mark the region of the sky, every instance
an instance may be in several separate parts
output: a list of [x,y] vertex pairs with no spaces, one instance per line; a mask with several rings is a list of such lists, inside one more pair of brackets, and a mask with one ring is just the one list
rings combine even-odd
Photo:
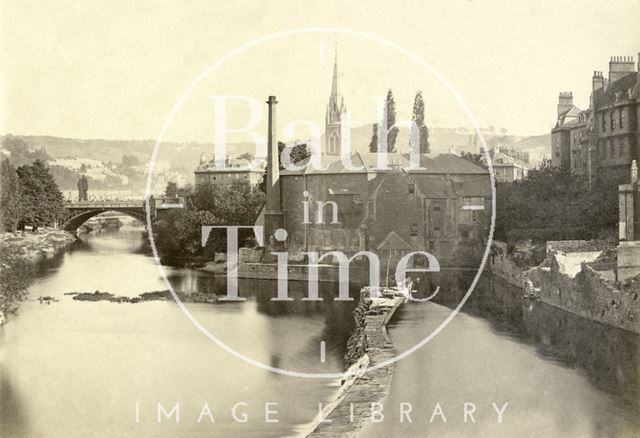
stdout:
[[[376,1],[201,1],[169,2],[154,0],[118,1],[1,1],[0,133],[107,139],[156,139],[175,103],[195,79],[219,59],[244,44],[270,34],[300,28],[327,27],[364,32],[392,42],[428,63],[457,91],[480,124],[522,135],[546,134],[555,122],[558,91],[573,91],[576,106],[587,107],[593,70],[607,71],[610,56],[633,56],[636,62],[640,48],[640,2],[633,0],[605,2],[470,0],[380,2]],[[376,97],[393,88],[399,120],[410,119],[415,90],[423,91],[428,126],[472,127],[467,112],[442,81],[402,52],[368,39],[345,33],[325,32],[288,35],[259,44],[236,55],[198,84],[167,126],[166,140],[210,142],[214,135],[214,96],[229,95],[251,96],[265,112],[267,95],[277,95],[279,129],[296,120],[311,120],[323,129],[325,110],[330,91],[334,48],[338,50],[341,93],[354,120],[368,124],[376,119]],[[244,100],[232,99],[227,108],[227,127],[241,127],[249,121],[249,107]],[[265,133],[264,112],[254,132]],[[247,140],[242,133],[229,135],[229,141]],[[300,126],[291,136],[308,136]]]

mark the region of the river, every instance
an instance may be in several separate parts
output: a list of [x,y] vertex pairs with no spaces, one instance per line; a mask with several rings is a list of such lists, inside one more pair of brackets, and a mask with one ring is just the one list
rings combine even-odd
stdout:
[[[135,296],[143,292],[166,289],[156,264],[142,249],[142,232],[124,229],[116,233],[86,235],[46,269],[31,288],[30,299],[23,304],[18,315],[0,330],[0,437],[250,437],[303,435],[318,411],[318,404],[334,399],[339,381],[290,377],[256,368],[224,351],[199,332],[174,302],[158,301],[136,303],[87,302],[75,301],[66,292],[108,291],[118,295]],[[366,425],[362,436],[621,437],[637,437],[636,418],[625,397],[604,390],[586,364],[570,364],[522,333],[526,318],[519,314],[515,326],[490,316],[485,305],[504,308],[506,304],[495,296],[496,287],[482,282],[475,297],[444,331],[423,348],[396,364],[390,394],[384,405],[384,422]],[[352,328],[352,305],[327,299],[322,302],[303,302],[304,285],[291,286],[292,302],[273,302],[268,299],[276,294],[275,281],[240,281],[240,292],[247,302],[221,304],[186,304],[200,323],[234,349],[268,365],[305,372],[341,372],[345,342]],[[444,319],[456,301],[461,293],[458,289],[449,303],[407,304],[398,311],[388,331],[399,352],[409,348]],[[224,282],[204,272],[166,268],[174,288],[186,293],[196,291],[225,293]],[[585,338],[598,340],[597,350],[608,338],[619,352],[626,341],[608,330],[579,328]],[[179,402],[180,423],[174,417],[157,422],[158,403],[168,412]],[[636,365],[615,368],[603,386],[612,386],[611,380],[635,371]],[[398,414],[402,403],[411,404],[410,423]],[[474,406],[473,421],[464,422],[464,403]],[[49,305],[38,302],[40,296],[53,296],[59,300]],[[320,290],[326,298],[337,291],[325,284]],[[493,403],[500,409],[508,402],[500,424]],[[278,411],[268,417],[280,421],[266,423],[265,409]],[[320,343],[326,342],[326,361],[321,362]],[[430,420],[438,402],[443,412]],[[628,362],[629,358],[611,357],[611,362]],[[621,387],[629,388],[629,382],[620,377]],[[202,415],[206,404],[212,415]]]
[[[454,437],[636,438],[640,435],[639,385],[638,378],[640,370],[638,336],[584,319],[544,304],[535,310],[518,300],[522,293],[502,281],[483,276],[463,310],[430,342],[396,364],[389,395],[382,408],[384,419],[380,423],[367,422],[361,437],[405,436]],[[451,312],[466,289],[453,280],[454,288],[444,280],[439,303],[409,303],[400,308],[389,326],[389,335],[399,353],[406,351],[433,331]],[[399,414],[401,407],[412,412],[408,416]]]
[[[252,366],[224,351],[199,332],[174,302],[157,301],[137,303],[86,302],[76,301],[64,293],[106,291],[120,295],[135,296],[143,292],[166,289],[154,260],[142,251],[142,231],[124,229],[120,232],[85,235],[39,277],[31,288],[30,299],[22,304],[18,315],[0,330],[0,437],[229,437],[297,436],[302,433],[318,412],[318,403],[333,399],[339,383],[334,380],[304,379],[277,374]],[[272,282],[240,282],[241,295],[248,297],[247,302],[220,304],[187,304],[189,309],[201,324],[234,349],[268,365],[305,372],[335,373],[343,370],[344,347],[352,326],[352,307],[329,300],[322,302],[270,302],[267,293],[277,287]],[[224,293],[225,285],[208,274],[190,270],[166,268],[174,288],[184,292],[197,290]],[[180,424],[174,418],[157,423],[157,403],[168,411],[180,402]],[[267,408],[279,412],[268,417],[280,422],[265,424],[265,406],[269,402]],[[39,296],[51,296],[60,300],[49,305],[38,302]],[[326,344],[325,363],[320,360],[320,341]],[[212,413],[197,421],[206,403]],[[136,402],[140,408],[136,420]],[[303,291],[291,290],[292,296]]]

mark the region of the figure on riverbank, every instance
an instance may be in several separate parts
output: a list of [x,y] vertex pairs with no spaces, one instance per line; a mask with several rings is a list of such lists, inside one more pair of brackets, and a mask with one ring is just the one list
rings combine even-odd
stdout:
[[86,175],[82,175],[78,181],[77,185],[78,187],[78,200],[81,201],[87,201],[88,199],[88,181],[86,177]]

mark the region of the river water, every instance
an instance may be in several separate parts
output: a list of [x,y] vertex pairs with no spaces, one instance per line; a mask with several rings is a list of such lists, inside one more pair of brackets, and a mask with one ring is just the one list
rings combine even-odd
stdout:
[[[362,437],[402,436],[456,437],[568,437],[583,438],[622,437],[637,438],[640,434],[639,386],[640,358],[638,336],[621,330],[591,322],[544,304],[535,310],[514,298],[523,294],[501,281],[483,277],[460,313],[436,336],[423,347],[396,364],[389,396],[382,406],[383,420],[377,423],[367,422]],[[466,288],[454,287],[451,291],[445,283],[438,303],[409,303],[400,308],[389,327],[389,335],[398,351],[406,351],[427,336],[450,314]],[[400,408],[411,413],[401,415]]]
[[[108,234],[86,235],[44,272],[31,288],[31,298],[0,332],[0,437],[250,437],[303,435],[317,413],[319,404],[334,399],[339,381],[295,378],[272,373],[248,364],[216,346],[197,329],[174,302],[113,303],[76,301],[64,293],[101,291],[130,296],[166,288],[152,259],[144,253],[140,229]],[[488,313],[472,301],[444,331],[423,348],[396,364],[390,395],[384,405],[384,421],[366,426],[363,436],[637,437],[635,416],[626,399],[598,386],[585,367],[568,364],[522,335],[523,329],[475,315]],[[267,365],[304,372],[341,372],[345,342],[352,328],[352,306],[326,299],[322,302],[303,302],[304,285],[291,286],[292,302],[273,302],[268,299],[275,295],[276,283],[266,281],[240,281],[240,293],[247,302],[222,304],[186,304],[196,320],[233,349]],[[404,305],[394,318],[389,334],[400,352],[413,345],[444,319],[451,309],[437,303]],[[225,293],[224,283],[207,273],[166,268],[175,290]],[[625,342],[609,331],[594,333],[587,331],[586,339],[610,339],[619,351]],[[635,365],[615,369],[605,386],[618,379],[621,387],[629,388],[629,381],[617,377],[627,375]],[[158,403],[168,412],[179,402],[180,422],[162,417],[158,423]],[[464,403],[474,405],[474,421],[464,421]],[[399,415],[400,404],[411,404],[410,423]],[[59,300],[47,306],[36,299],[41,296],[53,296]],[[477,297],[497,289],[486,284],[480,286]],[[500,409],[508,402],[500,424],[493,403]],[[337,291],[325,285],[320,288],[326,298]],[[278,411],[268,417],[280,421],[266,423],[265,409]],[[326,342],[326,361],[321,361],[320,342]],[[429,421],[438,402],[443,412]],[[612,362],[628,362],[628,358],[612,357]],[[486,300],[493,306],[500,300],[493,296]],[[212,416],[201,415],[207,405]]]
[[[0,437],[230,437],[294,436],[302,433],[318,412],[318,403],[333,399],[339,383],[334,380],[297,378],[280,375],[252,366],[224,351],[199,332],[174,302],[113,303],[76,301],[64,293],[106,291],[119,295],[135,296],[143,292],[166,289],[154,260],[141,251],[142,235],[140,229],[107,234],[85,235],[35,282],[31,289],[30,300],[22,304],[18,315],[0,330]],[[344,346],[352,327],[352,307],[330,301],[307,303],[300,301],[273,303],[266,294],[275,289],[275,284],[264,282],[240,282],[241,295],[249,298],[246,302],[222,304],[186,304],[198,321],[229,346],[265,364],[296,371],[334,373],[343,371]],[[209,274],[172,268],[168,273],[175,290],[225,293],[225,286]],[[157,421],[158,402],[168,412],[180,402],[180,423],[176,425],[175,416]],[[37,301],[39,296],[51,296],[60,300],[49,305]],[[265,424],[266,408],[279,412],[268,416],[280,422]],[[320,360],[320,341],[326,344],[325,363]],[[212,413],[197,421],[206,404]],[[136,403],[139,403],[139,416],[136,422]]]

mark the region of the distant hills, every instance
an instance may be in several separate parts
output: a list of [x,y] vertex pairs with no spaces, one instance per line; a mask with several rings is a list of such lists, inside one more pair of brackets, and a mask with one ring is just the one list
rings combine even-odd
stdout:
[[[83,158],[97,160],[107,163],[121,164],[124,155],[135,156],[142,165],[150,159],[156,140],[131,140],[81,139],[45,136],[20,135],[31,150],[45,149],[47,155],[54,159],[67,158]],[[181,180],[191,181],[193,177],[193,170],[198,164],[202,155],[211,160],[214,145],[194,142],[163,142],[157,158],[163,169],[170,170],[173,175],[181,175]],[[431,154],[471,152],[480,153],[480,143],[474,131],[463,128],[446,128],[434,127],[429,130],[430,134]],[[505,146],[530,153],[532,163],[536,164],[549,154],[551,145],[550,134],[527,136],[513,136],[503,131],[498,133],[491,129],[482,131],[488,146],[493,147]],[[372,125],[364,125],[351,130],[352,151],[368,151],[372,133]],[[245,153],[255,154],[255,147],[251,142],[228,144],[227,153],[233,157]],[[409,137],[408,129],[401,128],[396,143],[396,150],[403,152],[408,151]]]

